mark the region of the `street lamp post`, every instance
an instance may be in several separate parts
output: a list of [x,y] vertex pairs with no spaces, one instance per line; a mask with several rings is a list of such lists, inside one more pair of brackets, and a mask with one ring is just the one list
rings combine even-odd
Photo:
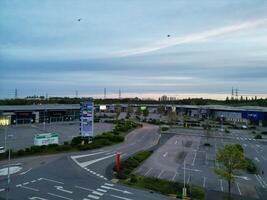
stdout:
[[[7,138],[11,136],[12,135],[7,135],[7,132],[6,127],[10,124],[10,120],[7,118],[3,118],[5,119],[0,119],[0,125],[5,127],[4,129],[5,139],[4,139],[5,150],[6,152],[7,146]],[[11,154],[10,147],[9,145],[8,156],[8,168],[7,181],[6,200],[10,199],[9,198],[9,194],[10,182],[10,160]]]

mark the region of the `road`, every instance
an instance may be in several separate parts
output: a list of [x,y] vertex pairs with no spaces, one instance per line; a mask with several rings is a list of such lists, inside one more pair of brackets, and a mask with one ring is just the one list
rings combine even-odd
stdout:
[[[22,169],[11,177],[11,188],[9,194],[11,200],[19,200],[23,199],[38,200],[85,200],[105,199],[112,200],[131,200],[150,199],[155,200],[168,199],[168,197],[153,193],[152,195],[149,191],[135,189],[120,185],[112,182],[108,177],[107,169],[115,160],[116,151],[120,151],[123,157],[130,156],[136,152],[149,148],[158,143],[160,136],[157,126],[149,125],[144,125],[144,127],[135,130],[129,133],[125,142],[121,144],[92,151],[80,152],[54,155],[35,157],[30,157],[13,160],[12,163],[19,165]],[[0,197],[4,198],[6,194],[4,190],[6,183],[6,176],[0,176]],[[0,162],[0,168],[4,168],[5,162]]]

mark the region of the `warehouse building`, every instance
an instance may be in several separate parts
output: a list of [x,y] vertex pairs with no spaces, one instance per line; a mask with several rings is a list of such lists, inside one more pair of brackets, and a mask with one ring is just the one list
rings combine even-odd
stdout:
[[[262,107],[250,106],[234,107],[218,105],[207,105],[203,106],[191,105],[164,105],[165,113],[171,112],[175,112],[180,115],[185,115],[201,119],[218,119],[222,118],[228,121],[245,123],[263,126],[267,126],[267,107]],[[42,104],[40,105],[14,105],[0,106],[0,118],[9,118],[11,124],[18,124],[41,123],[45,122],[48,123],[62,121],[70,121],[79,120],[80,110],[80,104]],[[159,104],[141,105],[135,104],[130,106],[133,108],[133,113],[140,109],[140,107],[146,107],[150,113],[156,113],[159,106],[164,106]],[[128,105],[124,104],[118,105],[111,104],[106,106],[105,112],[116,112],[116,108],[119,107],[121,112],[127,112]],[[95,112],[101,112],[100,105],[95,105]]]

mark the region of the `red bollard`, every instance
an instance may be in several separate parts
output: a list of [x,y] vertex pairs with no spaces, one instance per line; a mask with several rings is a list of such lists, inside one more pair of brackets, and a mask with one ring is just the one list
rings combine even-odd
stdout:
[[118,173],[120,170],[120,152],[117,152],[116,161],[116,167]]

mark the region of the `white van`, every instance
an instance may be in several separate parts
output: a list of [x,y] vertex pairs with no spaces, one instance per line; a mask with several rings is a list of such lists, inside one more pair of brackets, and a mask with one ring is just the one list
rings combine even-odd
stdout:
[[0,146],[0,154],[3,153],[5,153],[5,148],[2,146]]

